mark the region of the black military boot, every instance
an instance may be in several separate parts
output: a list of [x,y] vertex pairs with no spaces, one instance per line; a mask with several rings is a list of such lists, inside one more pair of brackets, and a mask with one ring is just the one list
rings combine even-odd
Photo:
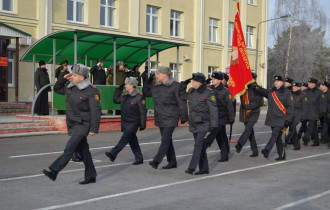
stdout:
[[45,169],[42,171],[44,175],[48,177],[50,180],[55,181],[58,173],[52,170],[48,171]]
[[191,169],[187,169],[186,171],[185,169],[185,173],[189,174],[193,174],[193,171],[195,171]]
[[143,164],[143,160],[140,160],[133,162],[132,165],[138,165]]
[[199,171],[194,174],[196,175],[209,174],[209,171]]
[[269,154],[269,151],[265,149],[262,149],[261,152],[264,156],[266,158],[268,158]]
[[302,136],[302,140],[305,146],[307,146],[309,141],[309,139],[308,138],[304,136],[303,138]]
[[227,162],[228,161],[228,157],[226,158],[222,158],[217,161],[219,162]]
[[253,152],[250,156],[251,157],[258,157],[258,150],[257,152]]
[[109,156],[110,161],[115,162],[113,161],[117,158],[114,156],[109,152],[105,152],[105,154],[108,158]]
[[319,143],[315,142],[313,142],[312,146],[311,144],[312,147],[319,146]]
[[239,153],[241,152],[242,147],[238,142],[235,146],[236,152]]
[[167,165],[162,167],[164,169],[168,169],[177,168],[177,163],[175,162],[169,162]]
[[149,164],[150,165],[155,169],[157,169],[159,164],[158,162],[154,161],[150,161]]
[[94,177],[92,178],[86,179],[83,181],[79,182],[79,184],[83,185],[87,184],[94,183],[96,182],[96,178]]

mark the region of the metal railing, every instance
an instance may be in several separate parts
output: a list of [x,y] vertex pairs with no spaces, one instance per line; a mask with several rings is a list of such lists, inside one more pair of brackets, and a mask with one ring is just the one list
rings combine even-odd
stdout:
[[33,101],[31,113],[31,119],[33,122],[34,118],[34,109],[37,98],[38,98],[42,91],[50,86],[54,86],[56,84],[54,83],[50,83],[52,84],[48,84],[42,87],[38,92]]

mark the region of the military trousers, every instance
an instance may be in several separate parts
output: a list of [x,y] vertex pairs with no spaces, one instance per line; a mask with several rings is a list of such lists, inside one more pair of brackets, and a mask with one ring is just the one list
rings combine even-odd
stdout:
[[271,127],[272,131],[271,137],[267,144],[266,144],[265,148],[269,153],[271,150],[276,142],[277,152],[279,156],[280,157],[285,157],[285,152],[284,147],[281,136],[282,136],[282,127]]
[[329,126],[328,121],[326,116],[325,116],[322,118],[323,120],[321,133],[322,143],[327,143],[329,141],[329,137],[328,132]]
[[206,148],[211,146],[215,139],[216,139],[221,152],[220,153],[221,159],[228,159],[229,146],[228,142],[228,138],[226,133],[226,129],[225,125],[221,125],[215,130],[214,130],[208,134],[206,138],[205,137],[204,145]]
[[172,135],[174,131],[175,127],[160,127],[161,139],[161,143],[158,151],[153,160],[154,162],[161,163],[166,154],[166,156],[169,163],[176,163],[176,157],[174,148],[173,143]]
[[71,136],[71,137],[67,143],[63,154],[53,162],[49,168],[53,171],[57,172],[58,173],[67,165],[71,158],[74,151],[77,151],[82,158],[83,162],[85,166],[85,179],[95,178],[97,176],[95,168],[90,151],[89,150],[89,145],[87,142],[87,137],[85,136]]
[[289,126],[289,131],[288,135],[285,136],[285,140],[286,144],[290,143],[290,142],[292,143],[294,148],[296,149],[300,148],[300,138],[299,140],[298,135],[296,129],[296,128],[298,124],[299,123],[292,123],[290,127]]
[[249,139],[251,148],[251,150],[254,154],[258,154],[258,148],[257,146],[253,127],[256,122],[248,121],[248,122],[243,125],[245,125],[245,129],[242,134],[239,138],[237,143],[242,147],[244,146],[248,139]]
[[307,120],[302,120],[301,125],[298,132],[298,136],[302,136],[302,132],[303,133],[306,131],[307,127]]
[[138,161],[143,161],[143,156],[139,145],[137,135],[136,137],[136,132],[124,132],[119,141],[117,145],[110,150],[110,153],[116,158],[120,151],[128,144],[129,144],[132,151],[135,156],[135,160]]
[[[201,158],[202,151],[204,138],[207,132],[196,132],[198,133],[193,133],[194,139],[195,140],[193,153],[191,159],[188,169],[195,171],[197,167],[201,160],[205,161],[205,158]],[[200,166],[200,171],[204,171],[203,164],[200,165],[202,165],[202,169]],[[207,157],[206,160],[207,162]],[[208,169],[207,170],[208,172]]]
[[316,144],[319,144],[319,138],[317,130],[317,120],[309,120],[307,126],[307,128],[304,134],[304,137],[308,139],[309,142],[311,138],[312,139],[313,139]]

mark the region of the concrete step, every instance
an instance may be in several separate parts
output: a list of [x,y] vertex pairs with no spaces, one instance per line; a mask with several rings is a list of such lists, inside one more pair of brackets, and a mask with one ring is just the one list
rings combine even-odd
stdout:
[[20,133],[37,132],[51,131],[55,131],[56,130],[54,126],[37,126],[33,127],[28,127],[10,128],[0,128],[0,134],[7,134]]
[[0,135],[0,139],[9,138],[28,137],[26,136],[36,136],[51,135],[62,134],[66,134],[66,132],[60,131],[44,131],[42,132],[35,132],[19,133],[3,134]]
[[24,122],[20,121],[14,122],[7,123],[9,122],[0,122],[0,129],[4,129],[13,128],[32,127],[44,126],[48,126],[48,121],[44,121],[38,120],[40,121],[28,121]]

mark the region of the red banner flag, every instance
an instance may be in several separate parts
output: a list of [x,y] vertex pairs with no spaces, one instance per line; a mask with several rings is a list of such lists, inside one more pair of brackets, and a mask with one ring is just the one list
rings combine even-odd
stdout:
[[235,19],[233,35],[232,49],[231,58],[230,70],[229,89],[233,97],[237,97],[243,94],[247,88],[247,85],[254,81],[252,77],[246,47],[245,41],[241,25],[239,14],[239,3],[237,3],[237,12],[235,16]]

